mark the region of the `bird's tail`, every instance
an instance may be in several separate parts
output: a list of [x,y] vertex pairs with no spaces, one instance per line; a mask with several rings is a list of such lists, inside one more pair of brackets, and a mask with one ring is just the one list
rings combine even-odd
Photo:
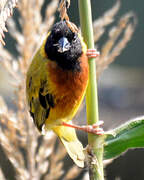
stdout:
[[85,156],[83,150],[83,146],[79,140],[78,139],[74,128],[67,127],[63,126],[58,126],[54,128],[53,127],[53,131],[57,134],[64,145],[69,155],[77,165],[77,166],[82,167],[84,167],[84,162]]

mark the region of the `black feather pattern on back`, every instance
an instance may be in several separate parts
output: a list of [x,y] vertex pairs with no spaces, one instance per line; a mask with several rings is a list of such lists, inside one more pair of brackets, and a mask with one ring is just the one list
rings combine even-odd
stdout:
[[39,92],[39,100],[41,105],[44,109],[48,109],[49,107],[53,108],[54,107],[54,103],[53,96],[51,94],[47,94],[44,96],[42,95],[40,91]]
[[45,109],[47,109],[47,104],[46,97],[42,95],[40,91],[39,92],[39,99],[41,106]]
[[44,109],[53,108],[54,108],[54,100],[52,94],[49,94],[49,93],[45,95],[43,95],[44,88],[40,88],[39,93],[39,100],[41,105]]
[[[31,117],[32,117],[35,124],[39,130],[40,131],[42,131],[42,128],[46,120],[49,116],[50,110],[52,108],[54,108],[54,99],[52,95],[50,94],[43,95],[43,94],[45,83],[42,83],[42,85],[43,87],[39,89],[39,93],[37,98],[32,97],[29,105],[30,107],[30,112],[29,110]],[[33,113],[32,106],[36,107],[35,108],[35,110]]]

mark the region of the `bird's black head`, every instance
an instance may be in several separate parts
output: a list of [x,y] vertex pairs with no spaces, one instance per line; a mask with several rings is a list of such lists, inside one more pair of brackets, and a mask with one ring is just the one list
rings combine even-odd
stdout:
[[63,70],[80,71],[80,62],[78,59],[82,54],[82,48],[80,40],[77,33],[72,32],[68,26],[67,25],[65,21],[60,21],[54,25],[49,36],[48,37],[46,41],[45,47],[45,51],[49,59],[56,62]]

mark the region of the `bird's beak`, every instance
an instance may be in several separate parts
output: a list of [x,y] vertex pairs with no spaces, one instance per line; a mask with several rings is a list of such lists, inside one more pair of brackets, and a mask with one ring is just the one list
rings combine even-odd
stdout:
[[62,53],[69,50],[70,48],[71,47],[69,42],[67,38],[65,37],[63,37],[59,39],[58,44],[58,51]]

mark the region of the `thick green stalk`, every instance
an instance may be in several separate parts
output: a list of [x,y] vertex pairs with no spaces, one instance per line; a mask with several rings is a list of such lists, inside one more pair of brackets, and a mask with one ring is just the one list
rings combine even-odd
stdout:
[[[89,60],[89,81],[87,90],[86,95],[87,118],[87,121],[89,125],[93,124],[98,122],[99,117],[98,110],[98,101],[97,90],[96,71],[96,63],[94,58],[93,58]],[[94,154],[94,157],[90,160],[89,167],[90,180],[103,180],[103,158],[103,147],[102,143],[101,138],[97,136],[92,134],[88,134],[88,141],[91,151],[92,154]],[[88,49],[93,49],[94,47],[93,29],[92,25],[91,6],[90,0],[79,0],[79,8],[80,18],[81,28],[84,40],[86,43],[88,47]]]

